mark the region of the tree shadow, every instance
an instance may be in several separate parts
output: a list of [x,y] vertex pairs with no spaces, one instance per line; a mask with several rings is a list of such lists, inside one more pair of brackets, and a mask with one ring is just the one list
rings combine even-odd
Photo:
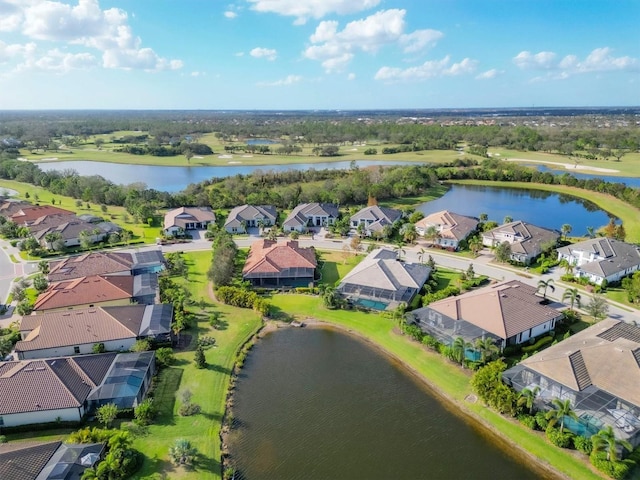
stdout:
[[295,317],[281,309],[282,308],[272,305],[270,306],[269,317],[270,319],[289,323],[296,319]]
[[175,408],[176,396],[175,394],[179,388],[184,370],[179,368],[173,368],[169,367],[162,370],[160,379],[154,391],[154,403],[157,410],[157,414],[154,423],[158,425],[172,425],[175,423],[173,413]]
[[[132,479],[151,478],[162,480],[174,478],[177,472],[175,466],[169,461],[164,459],[160,459],[156,457],[149,457],[140,452],[142,457],[141,468],[131,477]],[[153,477],[148,477],[145,475],[150,472],[153,472]]]
[[214,472],[221,476],[222,476],[221,465],[219,461],[214,458],[205,456],[199,453],[194,463],[193,470],[199,471],[210,472]]
[[200,415],[211,421],[216,422],[221,422],[222,420],[222,414],[218,412],[212,413],[201,412]]
[[231,370],[229,368],[216,364],[207,364],[206,369],[212,371],[229,375],[231,374]]

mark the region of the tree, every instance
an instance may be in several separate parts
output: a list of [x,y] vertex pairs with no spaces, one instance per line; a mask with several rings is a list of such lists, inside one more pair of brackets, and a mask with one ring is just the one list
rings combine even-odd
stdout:
[[332,286],[327,285],[322,288],[321,296],[323,303],[328,309],[335,309],[339,307],[341,298],[339,292]]
[[568,236],[571,232],[572,230],[572,226],[569,224],[563,224],[561,227],[561,232],[565,239],[566,240]]
[[506,216],[505,216],[503,220],[503,224],[513,223],[513,217],[512,217],[508,215]]
[[553,284],[553,279],[549,278],[551,279],[546,280],[546,281],[542,279],[538,281],[537,288],[536,292],[542,290],[543,292],[543,299],[546,300],[546,295],[548,288],[549,290],[550,288],[553,293],[555,291],[555,287]]
[[604,228],[603,230],[604,236],[610,238],[614,238],[616,232],[617,226],[614,219],[612,218],[611,217],[608,223]]
[[504,241],[496,246],[494,249],[494,254],[496,261],[501,262],[499,263],[504,263],[508,262],[511,257],[511,246],[508,241]]
[[454,341],[451,347],[454,359],[463,366],[466,356],[466,350],[472,346],[461,337],[457,337]]
[[418,235],[415,225],[411,223],[405,223],[401,228],[399,232],[405,242],[412,243],[415,241]]
[[498,347],[495,343],[493,339],[488,337],[486,338],[480,338],[476,339],[474,346],[476,350],[480,353],[482,363],[486,363],[492,360],[493,357],[500,351]]
[[96,138],[94,141],[94,143],[97,149],[100,150],[104,144],[105,142],[105,140],[101,138]]
[[577,288],[567,288],[563,294],[562,299],[564,301],[570,301],[570,310],[573,311],[576,304],[579,309],[581,306],[581,296],[579,293]]
[[588,226],[587,229],[587,236],[590,238],[594,238],[595,236],[595,231],[594,227],[590,226]]
[[132,352],[139,352],[150,351],[152,348],[151,342],[149,339],[145,338],[143,339],[137,340],[130,348],[131,353]]
[[47,260],[43,260],[38,263],[38,268],[40,272],[44,275],[48,275],[48,274],[50,270],[49,263]]
[[567,259],[566,258],[562,258],[559,263],[558,265],[565,270],[565,274],[570,275],[568,274],[573,274],[574,268],[575,268],[575,264]]
[[533,414],[533,409],[535,402],[537,396],[540,391],[540,387],[536,385],[533,389],[525,388],[520,392],[517,403],[519,407],[526,407],[529,413],[529,414]]
[[397,255],[398,260],[402,260],[405,254],[406,254],[406,250],[404,248],[404,244],[403,242],[399,242],[395,245],[394,250]]
[[426,230],[424,236],[431,244],[436,244],[437,242],[436,241],[440,235],[438,230],[436,226],[432,225],[430,225]]
[[474,256],[477,256],[480,251],[482,248],[482,243],[481,239],[477,236],[473,236],[475,237],[470,238],[468,242],[468,245],[469,249]]
[[191,158],[193,158],[194,155],[191,149],[186,148],[184,152],[185,159],[186,159],[188,164],[190,164]]
[[618,446],[630,451],[634,450],[632,446],[628,441],[616,438],[613,429],[611,425],[607,425],[607,426],[591,437],[593,448],[593,452],[606,451],[608,461],[618,461]]
[[546,417],[549,421],[549,425],[553,426],[555,423],[560,422],[560,433],[564,432],[564,422],[566,417],[572,418],[577,421],[578,418],[572,407],[570,399],[562,400],[558,398],[554,398],[552,401],[553,408],[547,412]]
[[436,269],[436,263],[432,255],[429,255],[427,260],[426,264],[432,271],[433,273]]
[[101,423],[106,427],[104,428],[109,428],[111,424],[116,418],[118,413],[118,409],[116,405],[112,403],[108,403],[98,408],[96,412],[96,417],[100,423]]
[[205,356],[203,347],[200,345],[196,348],[194,360],[195,363],[197,368],[201,369],[206,368],[207,364]]
[[132,236],[130,231],[128,230],[122,230],[120,233],[120,237],[121,241],[125,243],[128,246]]
[[174,444],[169,450],[169,455],[171,462],[175,465],[184,465],[189,466],[193,464],[198,454],[197,448],[193,447],[190,441],[185,439],[177,439]]
[[46,277],[42,274],[37,274],[33,279],[33,285],[38,294],[43,293],[48,287],[48,282]]
[[79,235],[80,243],[82,249],[87,250],[93,245],[93,239],[91,231],[87,230],[83,230],[85,231],[81,231]]
[[598,322],[606,318],[609,310],[609,306],[607,302],[605,297],[599,294],[596,294],[592,296],[589,304],[584,307],[584,309],[589,315],[593,317],[595,322]]
[[134,408],[134,417],[136,421],[139,425],[148,425],[152,420],[155,414],[155,410],[152,398],[147,398],[139,404]]
[[424,256],[427,252],[424,248],[420,248],[420,249],[418,252],[418,260],[420,264],[424,263]]

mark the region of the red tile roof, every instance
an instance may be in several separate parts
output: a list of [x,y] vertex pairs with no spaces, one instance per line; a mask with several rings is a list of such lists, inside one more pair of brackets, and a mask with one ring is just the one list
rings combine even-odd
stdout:
[[21,225],[32,222],[43,216],[59,214],[73,214],[75,213],[55,206],[44,205],[46,206],[35,206],[25,207],[11,216],[12,221]]
[[110,252],[93,252],[78,256],[70,257],[54,262],[50,262],[49,280],[54,282],[81,277],[93,275],[104,275],[131,270],[133,263],[132,255],[128,253]]
[[110,277],[95,275],[50,284],[46,291],[38,296],[34,306],[34,310],[44,310],[88,304],[97,304],[117,300],[122,300],[133,297],[133,276],[116,276]]
[[279,243],[269,240],[259,240],[252,244],[250,252],[243,269],[243,275],[266,273],[275,273],[292,268],[311,268],[315,269],[317,265],[314,247],[303,248],[299,246],[297,241],[288,241],[284,243]]

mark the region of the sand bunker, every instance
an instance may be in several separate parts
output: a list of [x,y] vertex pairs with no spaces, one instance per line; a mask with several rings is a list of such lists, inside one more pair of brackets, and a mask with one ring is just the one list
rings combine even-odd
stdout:
[[553,165],[560,166],[568,170],[574,170],[591,171],[605,173],[619,173],[619,170],[584,165],[564,163],[548,161],[539,160],[535,160],[516,158],[510,158],[504,160],[508,161],[530,163],[537,163]]
[[218,158],[221,159],[226,159],[233,158],[233,155],[219,155]]
[[252,155],[242,155],[242,158],[251,158],[254,156]]
[[243,162],[237,161],[228,161],[230,162],[226,162],[230,165],[236,164],[240,164]]

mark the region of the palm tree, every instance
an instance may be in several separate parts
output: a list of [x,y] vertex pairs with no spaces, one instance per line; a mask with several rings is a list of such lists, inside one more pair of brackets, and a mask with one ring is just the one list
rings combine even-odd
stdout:
[[488,219],[488,214],[486,213],[480,213],[479,217],[479,221],[483,223],[487,221]]
[[595,236],[595,232],[594,227],[587,227],[587,236],[590,238],[594,238]]
[[418,252],[418,258],[420,264],[424,263],[424,256],[427,252],[422,246]]
[[506,216],[505,216],[503,220],[503,224],[513,223],[513,217],[512,217],[508,215]]
[[393,320],[397,323],[401,333],[405,334],[406,324],[406,319],[405,314],[407,305],[403,302],[401,302],[396,309],[392,312],[392,316]]
[[561,227],[561,232],[564,237],[565,241],[566,240],[568,235],[570,234],[572,230],[572,226],[569,224],[563,224]]
[[550,278],[549,280],[542,280],[542,279],[538,281],[537,291],[542,290],[543,290],[543,299],[546,300],[546,296],[547,290],[548,289],[550,288],[553,293],[555,290],[553,279]]
[[415,241],[418,235],[415,225],[411,223],[406,223],[401,227],[400,232],[402,236],[404,241],[411,243]]
[[517,402],[518,406],[525,406],[528,410],[531,415],[533,413],[533,409],[535,402],[535,400],[540,390],[540,386],[536,386],[534,389],[525,388],[521,391]]
[[469,240],[468,244],[469,248],[473,255],[477,255],[478,253],[482,248],[482,243],[479,237],[478,236],[474,236]]
[[481,353],[481,359],[482,363],[486,363],[493,358],[493,356],[499,352],[499,348],[494,343],[493,339],[486,337],[488,338],[480,338],[476,339],[475,345],[475,349]]
[[608,461],[617,461],[618,447],[619,446],[629,451],[632,451],[633,447],[628,441],[616,438],[613,429],[611,425],[607,425],[606,427],[591,437],[593,448],[593,452],[606,451]]
[[426,239],[430,241],[431,244],[436,244],[435,240],[439,237],[439,233],[437,227],[433,225],[430,225],[426,230],[424,235]]
[[569,417],[577,421],[579,419],[572,408],[571,401],[567,399],[568,400],[562,400],[558,398],[553,398],[552,403],[555,408],[547,412],[546,417],[549,421],[549,424],[552,426],[560,420],[560,428],[561,434],[564,430],[564,422],[566,417]]
[[169,455],[172,463],[176,465],[191,465],[195,459],[198,453],[197,449],[191,445],[190,441],[185,439],[178,439],[175,443],[169,450]]
[[574,303],[579,309],[581,306],[581,296],[578,292],[578,288],[569,288],[565,290],[565,291],[562,297],[563,302],[569,300],[570,304],[570,310],[573,311],[574,309]]
[[406,254],[406,250],[404,248],[404,243],[401,241],[395,245],[394,250],[395,251],[397,255],[399,260],[402,260],[404,255]]
[[452,349],[453,355],[455,360],[462,365],[464,365],[464,361],[466,357],[465,353],[467,348],[471,348],[471,344],[467,342],[461,337],[457,337],[452,345]]
[[340,296],[339,292],[337,291],[335,287],[327,285],[324,289],[322,295],[322,299],[325,306],[330,309],[334,309],[339,306]]
[[564,269],[566,274],[572,274],[575,267],[574,263],[565,258],[564,258],[560,260],[559,265],[560,267]]

